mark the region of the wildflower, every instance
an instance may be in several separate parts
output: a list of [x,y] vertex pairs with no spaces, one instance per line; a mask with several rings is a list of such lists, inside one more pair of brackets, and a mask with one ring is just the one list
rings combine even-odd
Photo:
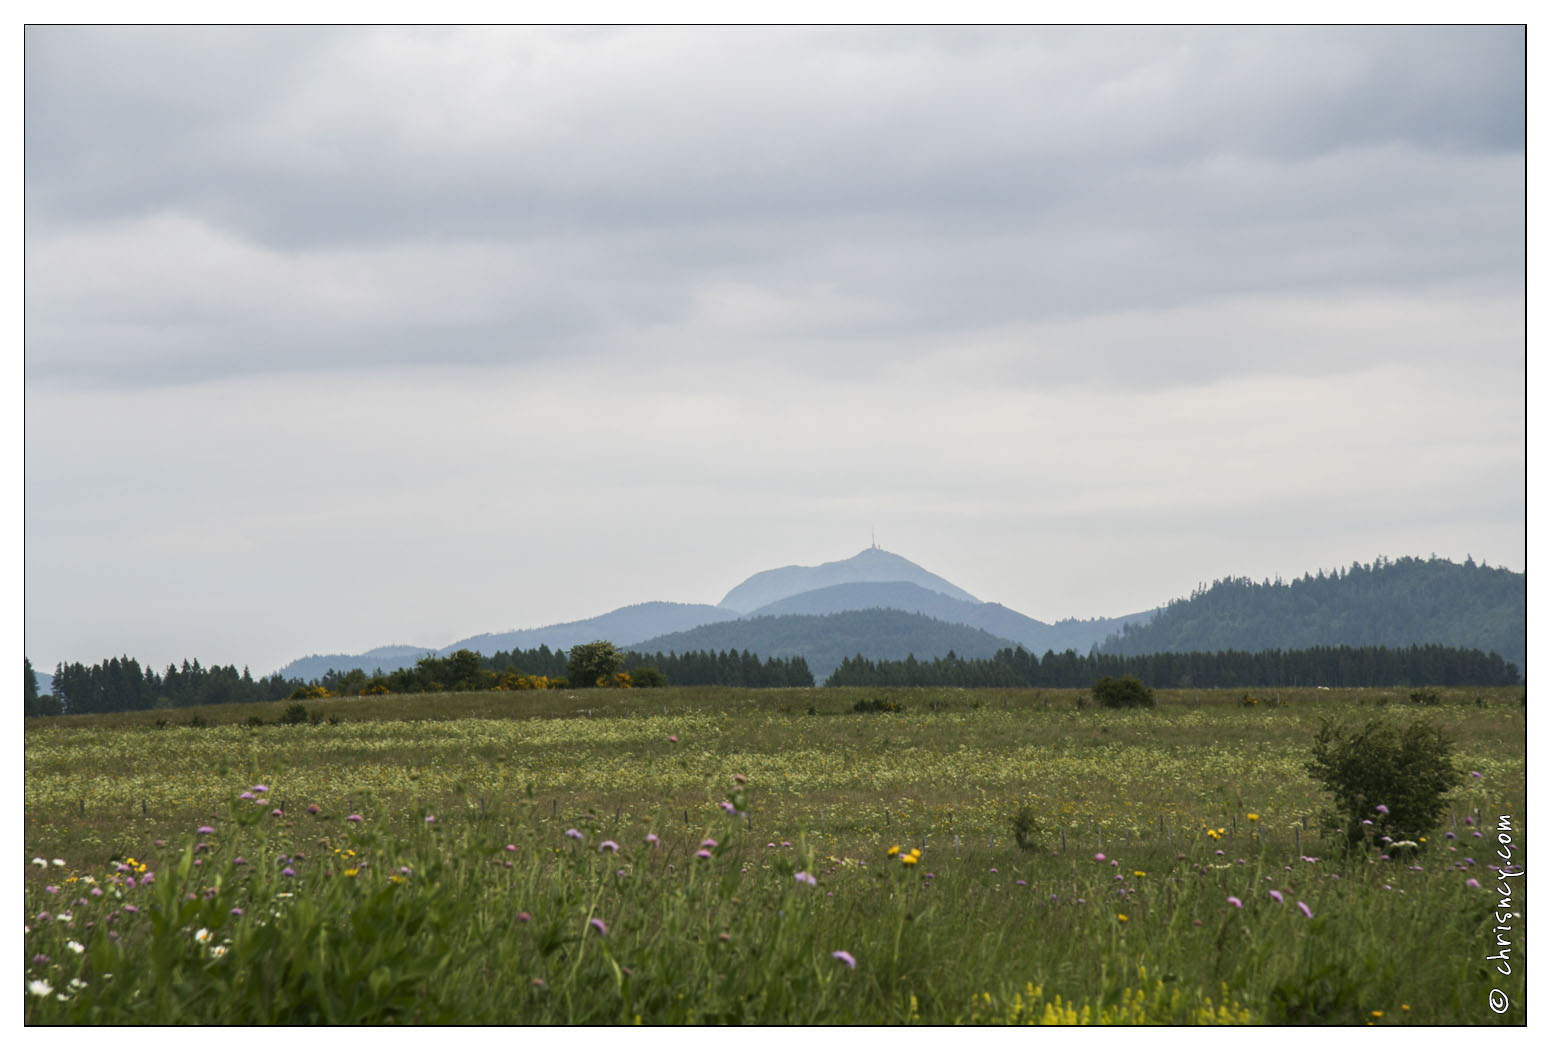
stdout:
[[901,859],[902,864],[909,865],[914,865],[918,863],[920,857],[916,854],[913,853],[902,856]]
[[47,981],[43,979],[35,979],[28,982],[28,990],[30,994],[36,997],[46,997],[52,994],[54,990],[51,984]]
[[1471,878],[1466,880],[1466,886],[1475,889],[1479,889],[1480,885],[1479,881],[1473,878]]
[[211,826],[207,825],[202,825],[196,830],[198,835],[210,835],[215,833],[215,829]]
[[44,889],[47,894],[57,894],[60,888],[56,885],[46,885]]
[[353,813],[347,816],[347,821],[359,824],[365,819],[359,814]]
[[427,815],[424,821],[428,824],[436,824],[436,819],[435,815]]
[[1226,901],[1236,909],[1242,909],[1243,905],[1242,900],[1235,896],[1229,896]]
[[271,816],[276,817],[283,817],[283,812],[279,807],[272,809]]
[[590,926],[596,930],[599,935],[604,935],[608,934],[606,925],[602,919],[594,917],[590,921]]
[[42,868],[47,868],[48,864],[47,859],[36,857],[31,860],[31,864],[37,865]]
[[252,787],[251,791],[258,794],[268,793],[270,790],[269,786],[261,784]]
[[247,859],[242,856],[237,856],[233,858],[232,863],[235,866],[243,866],[247,864]]
[[236,917],[240,917],[244,914],[244,910],[239,907],[235,907],[230,910],[230,914]]
[[123,908],[124,912],[132,914],[138,913],[140,911],[138,907],[132,904],[126,904]]
[[1103,862],[1107,860],[1106,854],[1101,853],[1095,853],[1094,858],[1095,862]]
[[724,801],[718,805],[729,815],[736,815],[737,812],[734,804],[728,801]]
[[1284,896],[1279,890],[1271,889],[1268,893],[1271,898],[1279,904],[1284,903]]
[[287,866],[281,872],[282,876],[289,877],[294,877],[296,873],[293,867]]
[[645,842],[654,846],[656,846],[659,842],[659,837],[654,833],[648,833],[645,838]]
[[696,857],[703,859],[710,859],[712,856],[709,850],[701,849],[696,852]]
[[583,833],[579,830],[575,828],[568,828],[565,833],[566,837],[578,840],[584,839]]
[[1136,877],[1146,877],[1146,872],[1141,870],[1134,870],[1133,875]]
[[670,735],[668,739],[670,743],[678,743],[678,737],[675,735]]
[[218,959],[222,957],[228,952],[228,945],[218,945],[212,949],[212,957]]
[[531,922],[532,916],[526,911],[520,911],[517,915],[517,919],[519,922],[526,923]]
[[604,840],[599,846],[599,851],[616,851],[619,849],[619,845],[615,841],[609,840]]
[[796,882],[806,884],[810,886],[816,885],[816,878],[808,872],[804,871],[795,874],[795,878]]
[[84,945],[77,941],[71,940],[66,943],[68,948],[77,955],[84,953]]
[[718,846],[718,842],[713,839],[707,838],[702,840],[701,845],[702,848],[714,848]]
[[317,814],[321,812],[321,807],[316,804],[309,804],[306,809],[309,814]]
[[251,800],[255,798],[254,794],[250,791],[246,791],[241,793],[238,798],[244,800]]
[[1312,919],[1313,915],[1312,911],[1306,903],[1300,900],[1296,903],[1298,907],[1308,919]]
[[1016,885],[1021,886],[1027,886],[1027,880],[1019,879],[1015,881]]
[[893,857],[899,854],[901,848],[898,845],[890,846],[886,856]]
[[1389,815],[1389,808],[1383,804],[1379,804],[1376,808],[1376,812],[1385,815]]
[[212,936],[211,932],[206,928],[201,928],[193,934],[194,940],[200,944],[206,944],[211,940]]
[[746,775],[740,773],[734,775],[735,782],[742,785],[747,783],[748,779]]
[[36,966],[43,966],[51,962],[51,958],[45,954],[37,954],[32,959],[32,963]]
[[1371,1012],[1372,1017],[1379,1018],[1383,1016],[1384,1012],[1381,1010],[1375,1010]]
[[1117,920],[1123,923],[1128,921],[1128,916],[1122,913],[1117,913]]
[[359,868],[348,868],[343,871],[343,875],[348,878],[356,878],[359,874]]
[[1258,813],[1252,813],[1247,814],[1247,819],[1251,821],[1258,821],[1259,817]]
[[854,970],[856,966],[856,960],[850,953],[844,950],[839,950],[832,952],[831,956],[844,964],[849,968]]
[[1470,771],[1469,776],[1475,779],[1481,779],[1483,776],[1481,772],[1477,771]]

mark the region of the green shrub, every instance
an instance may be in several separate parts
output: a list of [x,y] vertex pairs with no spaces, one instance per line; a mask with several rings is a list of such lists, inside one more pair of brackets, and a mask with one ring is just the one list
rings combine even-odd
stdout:
[[1419,841],[1440,823],[1447,793],[1461,781],[1461,774],[1451,763],[1452,744],[1441,730],[1420,721],[1400,730],[1375,719],[1356,731],[1341,730],[1326,720],[1321,723],[1306,770],[1333,795],[1342,836],[1350,848],[1391,841]]
[[893,700],[884,698],[875,698],[856,701],[853,707],[853,712],[864,713],[903,712],[904,706]]
[[1441,699],[1439,694],[1436,690],[1428,689],[1420,689],[1410,693],[1409,698],[1414,703],[1431,706],[1435,706],[1441,703]]
[[282,725],[297,725],[306,724],[309,720],[309,711],[304,704],[297,702],[287,706],[276,721]]
[[1135,677],[1128,676],[1120,679],[1104,677],[1095,682],[1091,690],[1096,702],[1107,708],[1156,707],[1156,699],[1152,689]]

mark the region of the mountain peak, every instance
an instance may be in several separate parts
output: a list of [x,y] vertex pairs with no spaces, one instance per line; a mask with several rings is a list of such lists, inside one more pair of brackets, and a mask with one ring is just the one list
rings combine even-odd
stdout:
[[899,555],[871,545],[850,558],[814,566],[788,566],[756,573],[729,591],[719,604],[722,608],[745,613],[796,594],[841,584],[906,582],[964,601],[978,604],[979,600],[967,592]]

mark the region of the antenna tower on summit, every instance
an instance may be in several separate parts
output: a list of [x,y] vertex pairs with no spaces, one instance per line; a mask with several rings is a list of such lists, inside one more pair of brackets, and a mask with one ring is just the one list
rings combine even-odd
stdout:
[[872,531],[872,541],[871,545],[872,549],[876,550],[877,548],[875,528]]

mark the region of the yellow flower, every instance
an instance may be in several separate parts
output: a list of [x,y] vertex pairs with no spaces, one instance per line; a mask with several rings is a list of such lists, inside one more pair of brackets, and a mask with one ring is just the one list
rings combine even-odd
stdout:
[[1259,821],[1259,815],[1254,812],[1247,814],[1247,819],[1251,821]]
[[918,858],[914,855],[908,854],[901,857],[901,863],[908,865],[914,865],[918,863]]
[[353,878],[358,876],[359,870],[358,868],[351,868],[344,870],[344,876]]
[[890,847],[887,853],[889,857],[893,857],[900,853],[900,848],[897,844]]
[[1401,1003],[1401,1011],[1409,1011],[1410,1009],[1409,1004]]
[[1125,914],[1121,913],[1116,915],[1119,922],[1128,922],[1128,918]]
[[912,848],[910,855],[916,858],[920,858],[922,851],[918,848]]
[[1377,1018],[1382,1017],[1384,1012],[1381,1010],[1375,1010],[1371,1012],[1373,1017]]
[[1133,874],[1137,877],[1146,877],[1146,872],[1141,870],[1135,870]]

